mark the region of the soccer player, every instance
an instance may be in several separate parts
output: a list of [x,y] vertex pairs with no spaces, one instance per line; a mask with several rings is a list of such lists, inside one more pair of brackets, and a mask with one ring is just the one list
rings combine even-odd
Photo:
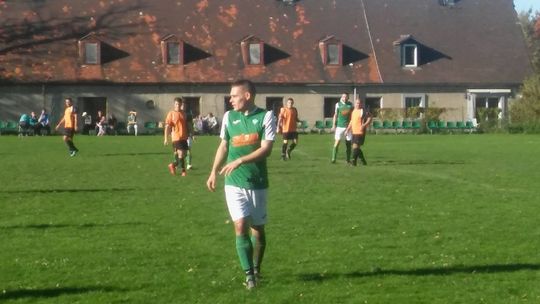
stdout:
[[179,165],[181,167],[181,176],[186,176],[185,160],[186,151],[188,148],[187,140],[189,135],[189,130],[187,126],[187,121],[185,113],[180,109],[183,102],[182,98],[178,97],[174,99],[174,106],[173,110],[168,112],[165,122],[164,135],[164,145],[168,145],[168,137],[170,132],[174,154],[174,161],[168,165],[169,170],[172,175],[176,175],[176,170]]
[[356,98],[354,106],[354,109],[351,115],[351,119],[346,131],[347,132],[352,132],[352,156],[353,158],[352,165],[356,166],[359,157],[363,165],[367,165],[367,162],[361,149],[361,147],[365,141],[365,131],[367,127],[371,122],[372,118],[369,112],[365,111],[362,106],[362,102],[360,98]]
[[276,122],[273,113],[257,107],[254,102],[256,92],[253,83],[247,80],[238,80],[231,85],[230,100],[233,110],[226,112],[223,118],[220,135],[221,141],[217,149],[213,165],[207,183],[208,189],[213,192],[216,186],[216,178],[218,174],[225,176],[225,193],[228,209],[234,224],[236,239],[236,248],[241,267],[246,276],[246,287],[250,289],[254,288],[259,277],[262,262],[266,246],[265,225],[267,221],[267,213],[266,209],[267,199],[268,177],[266,159],[271,153],[276,130]]
[[75,134],[78,130],[77,111],[73,103],[72,98],[69,97],[65,99],[65,109],[63,118],[60,121],[55,128],[57,131],[63,123],[64,125],[64,134],[63,139],[67,146],[68,146],[69,154],[72,158],[76,155],[79,150],[76,148],[73,142],[73,138]]
[[[298,124],[298,114],[297,110],[294,106],[293,108],[294,102],[293,98],[288,98],[287,100],[286,107],[282,107],[279,114],[278,123],[278,129],[281,130],[283,137],[282,153],[281,156],[283,160],[290,159],[291,157],[291,153],[297,145],[298,141],[297,122]],[[289,140],[293,140],[292,141],[291,145],[287,148]]]
[[187,141],[188,147],[186,151],[186,157],[185,155],[186,163],[186,169],[191,171],[192,167],[192,153],[191,148],[194,140],[193,123],[193,115],[191,111],[187,111],[187,106],[185,101],[183,99],[181,106],[181,110],[185,113],[186,119],[186,124],[188,129],[188,133],[189,135]]
[[351,144],[352,136],[351,132],[346,132],[347,127],[349,123],[351,114],[353,107],[352,103],[348,100],[349,94],[344,92],[341,97],[339,102],[335,106],[335,111],[333,117],[333,130],[335,130],[335,140],[333,148],[332,157],[331,162],[335,164],[339,145],[342,138],[345,134],[346,154],[347,163],[350,163],[351,151]]

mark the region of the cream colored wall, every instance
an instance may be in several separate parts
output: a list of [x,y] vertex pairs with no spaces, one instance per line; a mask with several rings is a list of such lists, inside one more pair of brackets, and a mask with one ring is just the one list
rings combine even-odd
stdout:
[[[52,122],[58,121],[63,110],[63,99],[69,96],[73,97],[76,102],[79,97],[107,97],[108,114],[114,114],[119,121],[125,121],[128,111],[133,110],[138,111],[138,119],[141,125],[147,121],[163,121],[166,114],[171,108],[175,97],[200,97],[200,112],[204,115],[212,111],[220,120],[224,112],[224,97],[228,96],[230,89],[229,85],[215,86],[162,86],[158,85],[138,86],[59,86],[45,87],[37,86],[8,86],[0,87],[0,120],[17,120],[22,112],[39,111],[44,106],[51,112]],[[467,102],[465,98],[466,88],[447,87],[437,88],[425,88],[398,86],[394,87],[358,87],[358,93],[363,99],[367,96],[378,96],[382,97],[383,108],[403,108],[403,95],[426,93],[428,107],[442,107],[448,110],[440,117],[444,120],[467,120]],[[267,97],[283,97],[284,102],[289,97],[293,97],[301,119],[307,120],[310,127],[314,126],[315,121],[323,119],[324,97],[340,97],[342,92],[350,92],[352,101],[352,86],[308,86],[304,85],[282,86],[265,86],[259,85],[257,89],[256,104],[260,107],[265,108]],[[155,109],[148,109],[144,103],[148,100],[155,100]]]

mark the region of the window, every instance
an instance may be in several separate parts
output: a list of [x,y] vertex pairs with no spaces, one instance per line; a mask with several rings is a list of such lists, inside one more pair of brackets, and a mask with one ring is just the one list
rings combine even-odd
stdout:
[[322,61],[324,65],[342,65],[343,61],[342,55],[343,51],[343,46],[341,41],[337,39],[333,36],[329,36],[319,41],[319,49]]
[[421,118],[425,107],[426,107],[425,96],[424,94],[409,94],[403,96],[403,105],[405,117],[410,118]]
[[254,65],[265,65],[264,56],[264,45],[265,45],[263,41],[251,35],[241,41],[241,50],[243,61],[245,66]]
[[418,49],[417,45],[413,44],[406,44],[402,46],[402,66],[407,67],[416,67],[418,64]]
[[170,65],[184,65],[184,41],[180,40],[174,35],[168,35],[161,39],[161,51],[163,64]]
[[249,64],[255,65],[256,64],[261,64],[261,45],[258,43],[253,43],[249,44]]
[[475,118],[480,121],[487,120],[496,120],[497,118],[501,118],[502,109],[499,107],[500,97],[479,97],[477,96],[475,100]]
[[381,108],[381,104],[382,98],[380,97],[367,97],[365,100],[365,104],[364,106],[367,111],[371,113],[373,117],[378,117]]
[[273,111],[276,116],[278,115],[280,110],[283,106],[283,97],[267,97],[266,100],[266,110]]
[[327,64],[333,65],[337,65],[340,63],[339,52],[339,45],[335,44],[328,44],[327,47]]
[[87,64],[99,64],[99,58],[98,43],[92,43],[86,42],[88,43],[84,43],[84,63]]
[[334,114],[335,110],[335,106],[338,101],[339,103],[340,97],[325,97],[324,100],[323,110],[324,118],[332,118]]
[[167,64],[180,64],[180,44],[177,42],[167,42],[167,56],[166,60]]

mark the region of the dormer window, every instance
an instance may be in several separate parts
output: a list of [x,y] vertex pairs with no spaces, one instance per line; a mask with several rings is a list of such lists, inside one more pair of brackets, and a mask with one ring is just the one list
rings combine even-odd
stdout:
[[92,33],[79,40],[78,45],[79,43],[79,56],[83,64],[88,65],[97,65],[101,64],[101,41],[95,37]]
[[402,67],[411,68],[418,67],[419,63],[419,47],[421,44],[417,42],[417,41],[412,35],[408,34],[409,35],[401,35],[400,40],[394,41],[394,45],[400,53],[400,61]]
[[261,40],[253,36],[249,36],[241,41],[241,50],[244,64],[247,66],[250,65],[264,65],[264,42]]
[[161,44],[162,51],[163,63],[169,65],[179,65],[184,64],[183,51],[184,45],[183,41],[178,40],[175,35],[168,35],[162,39]]
[[401,52],[402,58],[402,66],[407,67],[417,67],[418,65],[418,46],[415,44],[404,44],[403,43]]
[[249,64],[253,65],[256,64],[261,64],[262,52],[262,48],[260,43],[250,43],[249,46]]
[[337,39],[333,36],[329,36],[319,42],[319,47],[321,55],[322,60],[324,65],[343,65],[343,46],[341,41]]

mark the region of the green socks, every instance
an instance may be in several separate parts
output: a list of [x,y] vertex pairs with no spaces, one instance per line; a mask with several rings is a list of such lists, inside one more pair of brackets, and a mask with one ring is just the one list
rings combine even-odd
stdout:
[[240,262],[242,269],[247,272],[253,269],[253,247],[249,235],[236,235],[236,246],[237,252]]
[[261,236],[259,243],[256,237],[252,236],[251,235],[251,240],[253,248],[253,261],[254,267],[259,273],[260,269],[260,265],[263,263],[262,262],[264,255],[266,244],[265,234]]

